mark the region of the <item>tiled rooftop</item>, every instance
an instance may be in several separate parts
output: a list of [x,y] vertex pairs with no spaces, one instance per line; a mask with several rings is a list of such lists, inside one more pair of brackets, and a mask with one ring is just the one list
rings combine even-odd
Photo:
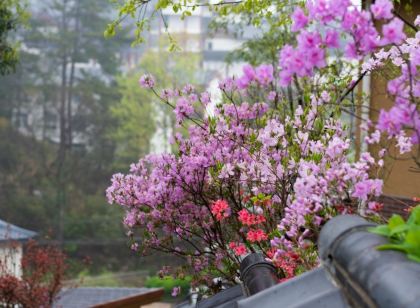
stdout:
[[[331,219],[321,230],[318,244],[321,266],[315,269],[282,283],[273,285],[266,288],[261,288],[262,284],[271,281],[262,279],[263,269],[261,262],[249,264],[255,268],[253,274],[249,276],[241,269],[242,288],[238,286],[233,287],[201,301],[197,304],[197,308],[221,307],[226,308],[275,308],[279,307],[296,308],[339,308],[362,307],[394,308],[399,307],[420,308],[420,264],[409,260],[404,254],[396,251],[378,251],[377,246],[385,244],[388,240],[367,230],[373,224],[357,216],[343,215]],[[244,262],[254,259],[257,254],[251,254],[242,261],[241,267]],[[177,307],[192,307],[185,304]]]
[[14,240],[25,240],[34,237],[36,234],[36,232],[30,231],[11,224],[4,221],[0,219],[0,243],[1,241]]
[[121,288],[99,287],[79,287],[81,288],[68,289],[61,292],[57,301],[53,306],[53,308],[86,308],[105,303],[122,299],[127,297],[139,295],[147,293],[155,289],[143,288]]

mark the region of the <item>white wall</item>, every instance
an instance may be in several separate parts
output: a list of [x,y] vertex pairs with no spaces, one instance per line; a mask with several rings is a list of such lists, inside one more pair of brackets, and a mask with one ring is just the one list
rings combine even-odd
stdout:
[[13,275],[16,277],[21,277],[22,275],[21,261],[22,257],[22,247],[21,243],[2,242],[0,245],[0,275],[5,273]]
[[216,51],[231,51],[240,48],[243,41],[235,39],[236,38],[225,38],[215,37],[213,38],[209,38],[205,40],[205,46],[206,50],[208,50],[209,44],[210,42],[212,47],[211,50]]

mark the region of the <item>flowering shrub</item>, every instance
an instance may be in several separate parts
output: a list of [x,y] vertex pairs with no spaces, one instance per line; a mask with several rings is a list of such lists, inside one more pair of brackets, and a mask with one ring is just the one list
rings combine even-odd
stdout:
[[[352,61],[364,59],[362,76],[358,80],[375,69],[385,66],[397,76],[388,82],[387,93],[395,101],[395,106],[388,111],[381,108],[377,125],[372,125],[378,143],[381,133],[386,133],[390,139],[394,137],[400,154],[410,153],[414,144],[418,144],[420,140],[420,117],[419,113],[420,105],[420,88],[419,73],[417,68],[420,64],[420,34],[417,28],[420,24],[420,15],[413,25],[393,15],[393,3],[389,0],[378,0],[370,7],[370,11],[357,9],[349,0],[331,1],[321,0],[307,2],[306,6],[307,16],[301,8],[297,8],[292,16],[293,23],[292,30],[297,32],[297,44],[295,48],[289,45],[284,46],[280,53],[280,83],[284,85],[304,83],[309,83],[302,77],[310,77],[309,82],[314,83],[318,82],[317,74],[326,77],[333,66],[335,74],[340,76],[340,66],[346,75],[352,65]],[[404,31],[404,22],[410,25],[413,37],[408,38]],[[420,153],[412,153],[415,162],[420,168]],[[380,32],[375,26],[374,21],[379,21],[383,23]],[[323,36],[319,33],[318,29],[323,29]],[[329,90],[334,92],[334,85]]]
[[[213,102],[208,92],[198,93],[190,84],[181,89],[164,89],[159,95],[152,76],[148,75],[140,79],[141,86],[151,89],[164,103],[173,108],[178,125],[188,127],[188,134],[175,133],[173,141],[177,146],[176,154],[149,155],[131,166],[129,175],[115,174],[107,191],[108,202],[120,204],[126,210],[125,225],[134,233],[136,228],[142,232],[141,243],[133,243],[132,248],[144,251],[153,249],[185,257],[189,265],[185,270],[192,271],[194,284],[212,285],[214,277],[221,277],[228,282],[236,284],[240,259],[247,253],[260,251],[277,266],[286,279],[317,264],[316,242],[320,228],[328,219],[336,214],[356,211],[364,215],[378,211],[382,206],[371,199],[381,194],[382,180],[369,177],[383,165],[383,149],[376,160],[370,153],[361,153],[359,161],[351,162],[348,158],[350,142],[338,117],[345,97],[368,71],[381,63],[379,54],[365,62],[363,74],[356,80],[352,81],[353,62],[368,56],[379,48],[394,45],[389,51],[379,51],[392,56],[397,45],[402,46],[405,62],[417,55],[418,41],[414,39],[401,45],[405,39],[401,20],[392,19],[392,4],[387,0],[377,1],[370,11],[360,10],[352,6],[349,0],[320,0],[307,2],[305,8],[297,8],[292,17],[293,21],[292,30],[296,32],[297,44],[284,46],[279,54],[279,77],[271,65],[262,65],[256,68],[246,65],[240,78],[227,78],[218,84],[223,96],[222,102]],[[410,78],[416,71],[404,69],[402,64],[402,78],[411,121],[402,116],[400,126],[386,125],[380,120],[375,131],[366,138],[367,143],[379,143],[382,131],[386,131],[392,136],[403,136],[401,130],[416,125],[417,107],[412,107]],[[380,34],[376,29],[372,16],[386,21]],[[405,138],[400,147],[408,151],[409,143]],[[202,116],[210,108],[214,108],[214,116]],[[391,112],[382,111],[393,119]]]
[[309,108],[296,107],[291,117],[262,102],[248,103],[255,93],[262,94],[268,92],[267,103],[275,97],[280,101],[281,93],[275,91],[272,69],[267,64],[255,69],[249,66],[244,67],[244,75],[237,79],[226,79],[219,84],[225,101],[215,107],[214,116],[201,119],[197,116],[211,103],[208,93],[197,93],[190,85],[181,90],[162,90],[161,99],[173,107],[180,126],[190,119],[196,123],[189,127],[188,137],[176,134],[173,140],[179,149],[177,154],[150,155],[131,166],[129,175],[117,174],[113,176],[112,185],[107,191],[109,202],[121,204],[127,212],[124,222],[129,228],[139,227],[143,230],[142,241],[137,247],[146,250],[150,248],[186,257],[195,275],[195,282],[211,284],[212,278],[220,276],[234,284],[241,258],[245,253],[261,251],[277,264],[290,255],[284,252],[296,250],[299,258],[296,262],[304,268],[311,268],[317,261],[313,248],[320,226],[331,216],[338,212],[338,206],[357,200],[364,202],[371,196],[380,194],[382,181],[369,179],[368,170],[377,164],[367,152],[357,163],[348,163],[346,157],[350,144],[340,123],[326,115],[331,108],[320,98],[312,97],[311,101],[306,102]]
[[28,246],[22,258],[21,264],[23,273],[22,277],[17,277],[4,270],[2,262],[7,262],[7,260],[0,260],[0,301],[4,307],[52,307],[53,302],[62,288],[65,269],[65,255],[60,251],[52,247],[44,248],[40,247],[34,242],[29,242]]

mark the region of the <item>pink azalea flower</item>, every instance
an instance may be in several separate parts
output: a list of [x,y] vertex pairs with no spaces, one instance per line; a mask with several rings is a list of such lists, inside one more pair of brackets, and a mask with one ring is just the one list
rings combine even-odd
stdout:
[[372,194],[376,196],[378,196],[381,194],[382,190],[383,181],[378,179],[369,179],[367,180],[358,182],[355,186],[354,191],[352,195],[354,197],[359,198],[362,200],[366,200],[368,199],[368,195]]
[[326,32],[326,36],[324,41],[325,45],[329,48],[339,48],[339,34],[337,31],[330,29]]
[[263,241],[268,239],[268,237],[265,232],[261,229],[256,229],[258,230],[250,230],[247,234],[247,240],[249,240],[251,242],[258,242]]
[[393,9],[393,5],[391,1],[387,0],[376,0],[374,4],[371,7],[371,11],[373,15],[376,19],[391,19],[393,16],[392,11]]
[[268,85],[273,79],[273,65],[263,64],[259,66],[255,69],[256,78],[261,85]]
[[230,216],[231,210],[228,204],[225,200],[216,200],[211,206],[211,211],[218,221],[220,221]]
[[305,27],[308,23],[308,18],[305,14],[303,10],[299,7],[297,7],[292,15],[292,20],[293,22],[291,30],[294,32],[296,32],[300,30]]
[[181,292],[181,288],[182,287],[178,286],[176,287],[175,287],[172,289],[171,296],[174,297],[178,296]]
[[140,77],[142,78],[139,79],[139,83],[141,87],[146,88],[153,88],[155,84],[155,81],[152,75],[146,74]]
[[406,36],[403,30],[404,28],[404,23],[400,20],[396,18],[392,19],[389,23],[384,25],[382,28],[382,33],[383,37],[381,41],[382,45],[393,44],[400,44],[406,37]]

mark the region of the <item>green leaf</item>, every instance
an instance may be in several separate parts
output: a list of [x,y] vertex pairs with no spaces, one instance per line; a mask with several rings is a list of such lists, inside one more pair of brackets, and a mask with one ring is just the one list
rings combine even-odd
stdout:
[[416,206],[412,211],[409,218],[407,222],[407,224],[412,225],[416,225],[420,226],[420,206]]
[[394,214],[389,220],[388,223],[388,227],[389,227],[391,231],[398,226],[406,224],[403,218],[399,215]]
[[420,262],[420,255],[408,254],[407,257],[411,260],[416,262]]
[[407,252],[407,248],[408,250],[409,248],[407,245],[403,244],[385,244],[377,247],[378,250],[396,250],[404,252]]
[[400,233],[403,233],[409,230],[410,228],[410,226],[406,224],[402,224],[404,225],[399,225],[395,227],[390,231],[389,236],[391,236],[391,237]]
[[390,230],[388,226],[386,225],[380,225],[380,226],[368,228],[368,231],[376,234],[388,237],[390,234]]
[[420,252],[420,227],[413,227],[415,228],[411,228],[408,232],[405,239],[405,243],[413,246],[418,247],[418,248]]

